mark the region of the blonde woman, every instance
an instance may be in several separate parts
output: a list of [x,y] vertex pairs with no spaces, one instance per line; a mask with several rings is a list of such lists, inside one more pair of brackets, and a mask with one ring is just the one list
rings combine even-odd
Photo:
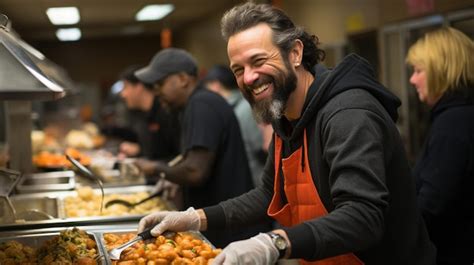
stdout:
[[420,101],[428,105],[431,109],[431,127],[429,131],[421,153],[414,169],[416,179],[418,204],[421,210],[431,239],[438,249],[437,264],[474,264],[474,258],[474,107],[474,43],[470,38],[454,28],[446,27],[428,33],[417,41],[409,50],[406,60],[413,68],[413,73],[409,82],[415,86]]

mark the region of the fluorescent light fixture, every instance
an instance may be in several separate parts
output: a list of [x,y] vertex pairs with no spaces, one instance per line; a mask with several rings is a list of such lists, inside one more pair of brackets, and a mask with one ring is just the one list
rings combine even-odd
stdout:
[[66,29],[59,29],[56,31],[56,35],[59,40],[64,41],[75,41],[80,39],[81,37],[81,32],[79,28],[68,28]]
[[52,24],[57,25],[70,25],[78,23],[80,19],[79,10],[75,7],[58,7],[54,8],[47,8],[46,13],[48,17]]
[[136,21],[144,21],[157,20],[161,19],[166,16],[174,10],[174,5],[170,4],[164,4],[160,5],[157,4],[153,5],[148,5],[144,7],[139,11],[137,13],[135,17]]

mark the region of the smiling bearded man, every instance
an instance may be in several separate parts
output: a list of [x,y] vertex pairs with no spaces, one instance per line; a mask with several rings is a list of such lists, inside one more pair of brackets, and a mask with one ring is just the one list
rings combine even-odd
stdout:
[[318,48],[318,39],[294,24],[284,12],[270,5],[247,2],[226,12],[221,21],[222,34],[227,41],[227,51],[231,68],[241,91],[252,105],[258,118],[271,123],[275,133],[269,149],[269,154],[262,177],[262,184],[245,194],[202,209],[183,212],[170,212],[143,218],[140,223],[140,231],[149,226],[155,226],[155,231],[212,230],[237,230],[270,217],[279,225],[277,229],[243,240],[230,243],[216,258],[213,264],[275,264],[278,259],[293,258],[304,264],[330,265],[339,264],[349,265],[376,264],[392,265],[399,264],[431,265],[435,263],[435,249],[430,241],[422,218],[416,204],[415,185],[396,124],[400,101],[375,79],[374,72],[366,60],[354,54],[347,56],[331,71],[318,63],[324,58],[324,52]]

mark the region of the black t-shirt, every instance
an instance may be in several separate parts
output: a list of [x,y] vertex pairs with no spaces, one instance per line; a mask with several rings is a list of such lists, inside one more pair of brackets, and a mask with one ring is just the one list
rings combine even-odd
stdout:
[[177,113],[168,110],[162,107],[157,97],[155,96],[151,110],[147,113],[146,124],[146,130],[148,135],[145,137],[141,137],[140,144],[142,151],[142,155],[153,160],[168,160],[173,158],[180,153],[180,142],[179,138],[180,132],[180,127]]
[[[198,208],[214,205],[220,202],[240,195],[254,188],[239,125],[232,108],[221,96],[205,89],[199,88],[192,93],[184,112],[183,123],[183,146],[185,151],[194,148],[205,148],[215,153],[215,162],[208,180],[201,187],[185,187],[184,196],[184,206]],[[231,242],[250,238],[260,232],[265,232],[271,230],[271,222],[262,220],[261,224],[239,228],[238,230],[215,230],[203,232],[204,236],[217,247],[223,248]]]
[[193,148],[204,148],[212,151],[215,155],[215,162],[210,175],[205,184],[199,187],[187,187],[184,194],[184,207],[192,206],[196,208],[200,208],[217,204],[221,201],[237,196],[246,192],[253,187],[245,150],[238,123],[231,106],[220,96],[212,92],[202,89],[197,88],[190,97],[185,109],[183,119],[183,149],[187,151]]

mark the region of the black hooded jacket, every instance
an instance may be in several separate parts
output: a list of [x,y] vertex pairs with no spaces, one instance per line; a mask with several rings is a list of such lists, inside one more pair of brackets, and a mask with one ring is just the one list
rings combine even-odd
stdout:
[[424,218],[431,239],[437,247],[437,260],[439,264],[474,264],[474,194],[473,190],[474,184],[474,97],[468,93],[464,96],[464,91],[468,92],[474,89],[465,87],[459,89],[454,92],[445,93],[431,110],[431,126],[422,151],[414,169],[414,174],[416,178],[418,204]]
[[[291,242],[292,250],[292,258],[301,258],[307,260],[317,260],[353,251],[366,264],[435,264],[435,250],[429,239],[421,216],[416,206],[415,184],[408,165],[400,136],[394,122],[397,118],[397,109],[400,104],[399,100],[375,80],[373,70],[365,60],[355,55],[349,55],[333,70],[328,70],[321,66],[316,67],[315,80],[309,88],[301,118],[296,122],[288,122],[284,117],[273,124],[274,129],[283,142],[282,158],[287,157],[302,145],[304,129],[307,134],[309,163],[315,186],[329,215],[307,221],[292,227],[284,227]],[[273,195],[274,181],[274,148],[272,143],[261,186],[242,196],[222,203],[218,206],[204,209],[208,218],[208,227],[224,225],[229,228],[235,229],[244,224],[264,218]]]

